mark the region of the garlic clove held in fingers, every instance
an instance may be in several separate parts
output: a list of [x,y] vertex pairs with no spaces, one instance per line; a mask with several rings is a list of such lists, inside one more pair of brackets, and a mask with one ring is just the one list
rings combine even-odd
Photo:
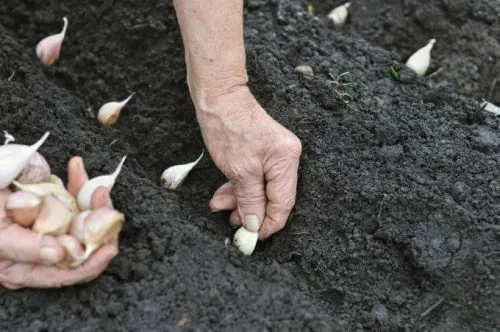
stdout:
[[0,189],[4,189],[7,188],[29,163],[34,154],[46,140],[50,132],[46,132],[37,142],[30,146],[18,144],[8,144],[0,146]]
[[105,104],[99,109],[97,117],[99,122],[104,126],[107,127],[111,126],[116,123],[124,106],[125,106],[134,95],[136,93],[132,93],[129,97],[124,100],[120,102],[112,101],[114,102],[109,102]]
[[30,227],[35,220],[41,208],[42,198],[32,193],[28,192],[21,191],[17,191],[9,195],[5,206],[7,213],[8,217],[14,222],[22,226],[26,227]]
[[64,183],[61,178],[54,174],[50,174],[48,182],[52,183],[59,186],[63,188],[65,188],[65,187]]
[[161,180],[163,186],[169,189],[176,189],[185,179],[189,173],[198,163],[204,155],[204,151],[203,150],[198,159],[190,163],[172,166],[168,168],[162,173]]
[[43,197],[42,206],[40,211],[31,230],[41,235],[54,235],[54,236],[66,234],[70,225],[72,217],[72,213],[65,204],[53,195],[48,195]]
[[51,172],[50,166],[46,160],[39,152],[35,152],[31,158],[27,166],[23,170],[20,175],[16,179],[16,181],[22,184],[33,184],[37,183],[48,182],[50,178]]
[[82,260],[74,265],[79,265],[84,261],[97,249],[111,240],[117,237],[122,229],[125,218],[125,215],[109,207],[104,207],[92,211],[87,217],[85,222],[84,235],[85,253]]
[[36,46],[36,55],[44,65],[49,66],[53,65],[59,57],[62,44],[65,37],[66,32],[68,24],[68,21],[66,17],[63,17],[64,26],[61,32],[57,34],[51,35],[42,39]]
[[258,232],[253,232],[248,230],[244,227],[240,227],[236,232],[234,236],[233,241],[234,245],[245,255],[251,255],[255,249],[258,239]]
[[433,47],[436,42],[436,39],[431,39],[426,46],[422,47],[413,54],[409,58],[406,63],[406,66],[415,72],[419,76],[424,76],[430,64],[431,58],[431,51]]
[[22,184],[16,181],[13,181],[14,186],[23,191],[30,192],[42,197],[48,195],[52,195],[56,197],[66,205],[70,211],[74,213],[79,212],[77,204],[75,198],[64,187],[54,183],[48,182],[32,184]]
[[98,187],[103,186],[107,188],[109,192],[112,190],[115,184],[117,178],[120,173],[127,156],[124,156],[121,160],[115,171],[111,174],[107,175],[103,175],[93,178],[85,183],[78,193],[77,198],[78,205],[81,211],[88,210],[90,209],[91,198],[93,193]]
[[81,261],[84,253],[83,245],[76,239],[73,236],[64,234],[57,237],[57,240],[64,249],[65,253],[63,260],[58,263],[57,266],[65,268],[70,267],[76,262]]
[[345,23],[347,19],[348,15],[348,9],[352,3],[348,2],[347,2],[333,9],[327,16],[328,19],[338,28],[342,27]]
[[85,239],[85,226],[87,218],[90,214],[91,214],[92,210],[87,210],[74,215],[70,225],[69,234],[75,238],[79,241],[83,243]]

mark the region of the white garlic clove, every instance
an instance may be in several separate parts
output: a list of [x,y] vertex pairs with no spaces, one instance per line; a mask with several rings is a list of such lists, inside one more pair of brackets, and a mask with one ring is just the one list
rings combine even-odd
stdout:
[[116,238],[122,229],[125,218],[125,215],[109,207],[104,207],[92,211],[86,219],[85,224],[84,235],[85,253],[81,261],[74,264],[74,266],[80,265],[84,261],[96,250],[103,245],[107,243],[114,238]]
[[118,119],[123,108],[136,93],[132,93],[129,97],[124,100],[120,102],[112,101],[114,102],[109,102],[105,104],[99,109],[97,117],[99,122],[106,127],[111,126],[116,123]]
[[32,156],[40,147],[45,141],[49,135],[47,131],[36,143],[30,146],[18,144],[9,144],[0,146],[0,189],[6,189],[29,163]]
[[79,212],[77,204],[75,198],[64,187],[54,183],[48,182],[32,184],[22,184],[14,180],[13,184],[20,190],[33,193],[41,197],[49,195],[52,195],[56,197],[66,205],[70,211],[74,213]]
[[37,183],[48,182],[50,177],[51,171],[50,166],[46,160],[39,152],[35,152],[31,158],[28,164],[21,173],[16,179],[17,182],[23,184],[33,184]]
[[54,196],[48,195],[43,197],[42,207],[33,225],[32,230],[41,235],[61,235],[66,234],[69,228],[72,217],[72,213],[65,204]]
[[14,222],[22,226],[26,227],[30,227],[35,220],[40,210],[42,199],[38,196],[32,193],[22,191],[18,191],[11,194],[8,198],[5,206],[8,217]]
[[112,174],[99,176],[92,179],[86,182],[80,190],[77,196],[78,205],[81,211],[89,210],[90,208],[91,198],[93,193],[98,187],[103,186],[107,188],[109,192],[113,189],[116,179],[120,173],[127,156],[124,156],[120,162],[116,169]]
[[63,188],[65,188],[64,182],[63,182],[61,178],[60,178],[56,175],[55,174],[51,174],[49,177],[49,182],[57,185]]
[[234,236],[233,241],[234,245],[245,255],[251,255],[255,249],[258,239],[258,232],[252,232],[248,230],[244,227],[240,227],[236,232]]
[[64,26],[61,32],[57,34],[51,35],[42,39],[36,46],[36,55],[41,61],[44,65],[49,66],[53,65],[59,57],[62,44],[65,37],[66,32],[68,24],[68,21],[66,17],[63,17]]
[[437,39],[431,39],[427,45],[421,48],[414,53],[410,57],[406,62],[406,66],[415,72],[419,76],[424,76],[430,64],[431,58],[431,51]]
[[348,2],[347,2],[335,8],[327,15],[327,18],[332,21],[334,25],[338,28],[342,27],[345,23],[347,19],[348,15],[348,9],[352,3]]
[[58,267],[62,267],[64,268],[69,267],[76,262],[81,261],[84,254],[84,250],[82,244],[76,239],[73,236],[64,234],[66,235],[61,235],[57,237],[57,240],[64,249],[65,253],[63,260],[57,264]]
[[86,210],[75,215],[72,220],[70,225],[69,234],[71,235],[78,240],[83,243],[85,239],[84,235],[85,227],[86,220],[92,211],[90,210]]
[[168,168],[162,173],[161,180],[163,186],[169,189],[176,189],[185,179],[189,173],[198,163],[204,155],[204,150],[201,154],[196,161],[190,163],[172,166]]

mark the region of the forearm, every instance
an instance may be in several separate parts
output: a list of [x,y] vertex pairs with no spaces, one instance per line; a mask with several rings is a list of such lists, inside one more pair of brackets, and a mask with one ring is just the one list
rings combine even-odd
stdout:
[[212,99],[233,89],[246,85],[247,81],[246,64],[243,31],[243,0],[174,0],[177,16],[181,31],[184,44],[188,83],[193,101],[201,108],[209,107]]

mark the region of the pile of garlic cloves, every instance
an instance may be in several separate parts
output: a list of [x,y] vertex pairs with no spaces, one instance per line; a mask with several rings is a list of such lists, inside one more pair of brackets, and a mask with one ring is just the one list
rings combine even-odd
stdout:
[[56,175],[51,173],[51,169],[48,162],[37,150],[45,141],[49,135],[48,131],[44,136],[31,146],[19,144],[8,144],[14,140],[9,139],[6,132],[6,144],[0,146],[0,189],[11,191],[5,202],[4,208],[10,221],[31,230],[40,236],[47,235],[54,236],[65,250],[65,258],[57,265],[62,268],[72,268],[81,265],[95,250],[117,237],[121,230],[125,219],[124,214],[110,207],[105,207],[90,210],[90,197],[97,186],[105,186],[111,190],[125,160],[125,156],[113,174],[99,176],[86,182],[76,197],[67,191],[62,180]]

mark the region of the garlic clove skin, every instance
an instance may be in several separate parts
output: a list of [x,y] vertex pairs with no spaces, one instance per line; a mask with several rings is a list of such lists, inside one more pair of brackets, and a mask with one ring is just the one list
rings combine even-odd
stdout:
[[312,80],[314,77],[314,72],[311,66],[307,65],[300,65],[296,67],[295,67],[294,71],[299,74],[307,80]]
[[50,174],[48,182],[52,183],[61,187],[65,189],[65,187],[64,183],[61,178],[60,179],[57,175],[51,174]]
[[85,240],[85,226],[87,218],[90,214],[93,211],[89,210],[86,210],[75,215],[72,220],[70,225],[69,234],[75,238],[79,241],[83,243]]
[[81,260],[84,254],[84,250],[82,244],[76,239],[73,236],[64,234],[66,235],[61,235],[56,238],[59,243],[65,250],[65,255],[63,260],[57,264],[58,267],[62,267],[64,268],[71,267],[73,263]]
[[424,76],[430,64],[431,58],[431,51],[433,47],[436,42],[436,39],[431,39],[427,45],[421,48],[414,53],[410,57],[407,61],[406,66],[415,72],[419,76]]
[[46,132],[37,142],[30,146],[18,144],[9,144],[0,146],[0,189],[4,189],[8,187],[29,163],[32,156],[36,152],[49,136],[49,132]]
[[23,170],[20,175],[16,179],[16,181],[22,184],[32,184],[37,183],[48,182],[50,178],[51,170],[50,166],[46,160],[39,152],[35,152],[31,158],[27,166]]
[[99,122],[104,126],[107,127],[114,125],[117,121],[123,108],[136,93],[132,93],[129,97],[124,100],[120,102],[110,102],[105,104],[99,109],[97,117]]
[[86,182],[82,187],[77,195],[77,199],[78,205],[81,211],[90,210],[91,197],[93,193],[98,187],[103,186],[107,188],[109,192],[112,190],[115,184],[117,178],[120,173],[127,156],[124,156],[121,160],[115,171],[112,174],[99,176],[92,179]]
[[162,173],[161,180],[163,186],[169,189],[177,189],[178,186],[182,184],[182,183],[190,172],[198,163],[202,158],[204,154],[203,150],[201,154],[196,161],[190,163],[172,166],[168,168]]
[[42,207],[33,225],[32,230],[41,235],[54,235],[54,236],[66,234],[69,228],[72,217],[72,213],[65,204],[54,196],[48,195],[43,197]]
[[63,17],[64,26],[61,32],[57,34],[51,35],[42,39],[36,46],[36,54],[37,56],[45,66],[52,66],[59,57],[62,44],[65,37],[68,24],[68,21],[66,17]]
[[15,223],[25,227],[30,227],[34,222],[39,212],[41,207],[42,199],[38,196],[34,194],[29,192],[18,191],[11,194],[8,198],[5,206],[8,217]]
[[258,239],[258,232],[252,232],[241,226],[236,232],[233,239],[233,243],[239,250],[241,252],[245,255],[251,255],[255,249]]
[[81,262],[76,262],[76,266],[80,264],[88,258],[94,251],[114,238],[121,232],[125,218],[125,215],[109,207],[104,207],[92,211],[86,219],[85,224],[84,235],[85,253]]
[[338,28],[342,27],[345,23],[347,19],[348,15],[348,9],[352,3],[348,2],[347,2],[335,8],[327,15],[327,18],[332,21],[334,25]]
[[71,212],[75,213],[79,212],[79,210],[75,198],[67,191],[65,187],[54,183],[48,182],[32,184],[22,184],[16,181],[13,181],[13,184],[19,189],[23,191],[30,192],[42,197],[48,195],[52,195],[56,197],[66,205]]

